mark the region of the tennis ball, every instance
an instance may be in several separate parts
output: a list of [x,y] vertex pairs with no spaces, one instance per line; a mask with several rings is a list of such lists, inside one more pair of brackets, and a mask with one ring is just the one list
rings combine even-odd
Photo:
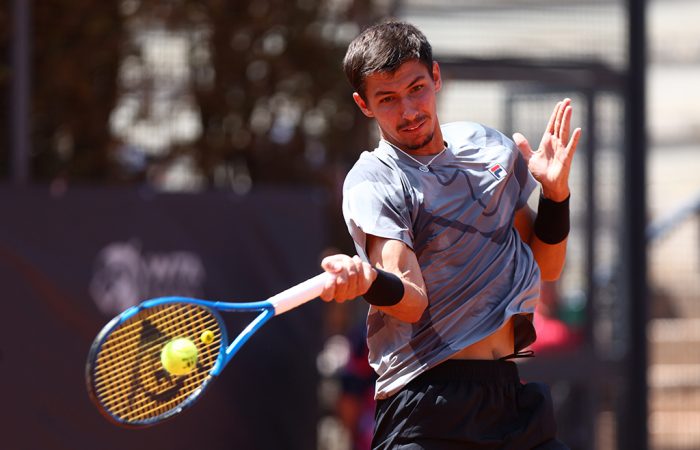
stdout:
[[196,345],[189,338],[177,338],[168,342],[163,348],[160,355],[161,363],[166,371],[175,375],[185,375],[191,372],[196,367],[198,352]]
[[215,337],[214,333],[210,330],[206,330],[201,334],[200,338],[201,342],[205,344],[209,344],[213,341]]

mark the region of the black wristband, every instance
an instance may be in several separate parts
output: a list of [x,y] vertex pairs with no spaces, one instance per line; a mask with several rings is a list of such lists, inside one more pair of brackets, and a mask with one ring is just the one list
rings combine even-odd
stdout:
[[368,290],[363,296],[366,301],[372,305],[379,306],[391,306],[400,302],[404,294],[404,288],[403,283],[398,276],[390,272],[375,268],[378,275]]
[[542,194],[540,196],[537,214],[534,224],[534,232],[538,239],[545,243],[553,245],[562,242],[569,235],[570,225],[569,196],[564,200],[560,202],[556,202],[545,198]]

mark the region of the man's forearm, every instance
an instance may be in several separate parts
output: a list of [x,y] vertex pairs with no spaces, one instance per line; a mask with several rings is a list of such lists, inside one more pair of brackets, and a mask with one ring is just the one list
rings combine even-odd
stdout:
[[562,272],[565,263],[567,239],[555,244],[548,244],[543,242],[533,234],[528,243],[532,251],[541,273],[541,279],[544,281],[553,281],[559,278]]
[[540,267],[542,280],[551,281],[558,279],[563,269],[566,253],[566,247],[570,226],[569,196],[568,189],[566,189],[566,197],[553,199],[544,192],[540,197],[537,214],[534,223],[530,245]]

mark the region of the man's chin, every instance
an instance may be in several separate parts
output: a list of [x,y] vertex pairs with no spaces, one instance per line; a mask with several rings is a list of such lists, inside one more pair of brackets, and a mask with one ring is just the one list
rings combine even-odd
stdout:
[[418,141],[418,143],[404,143],[404,147],[405,149],[414,151],[419,150],[425,147],[432,142],[432,141],[434,137],[434,133],[432,133],[422,141]]

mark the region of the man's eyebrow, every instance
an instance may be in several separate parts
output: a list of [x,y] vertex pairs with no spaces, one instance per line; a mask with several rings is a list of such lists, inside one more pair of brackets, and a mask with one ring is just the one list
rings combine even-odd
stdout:
[[[418,75],[416,78],[407,85],[407,89],[411,87],[419,81],[425,78],[425,76],[423,75]],[[376,97],[386,95],[390,95],[396,93],[393,91],[378,91],[374,93],[375,98]]]

